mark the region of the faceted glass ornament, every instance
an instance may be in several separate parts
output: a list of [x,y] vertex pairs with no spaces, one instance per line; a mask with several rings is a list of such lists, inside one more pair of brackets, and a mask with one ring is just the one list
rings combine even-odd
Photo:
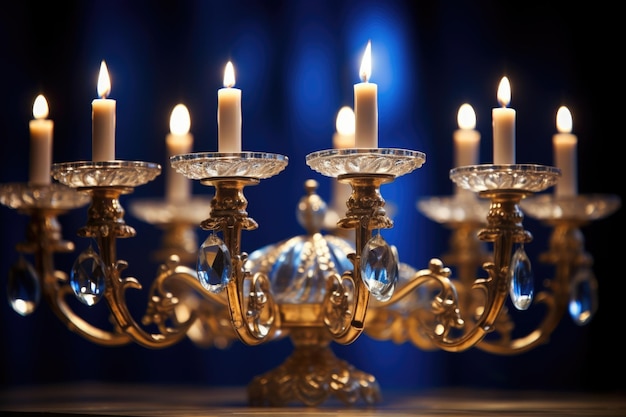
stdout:
[[520,245],[513,255],[509,270],[510,294],[511,299],[515,307],[519,310],[527,310],[533,301],[534,289],[534,279],[532,271],[531,263],[524,249],[523,245]]
[[84,304],[88,306],[93,306],[102,298],[105,288],[105,274],[106,269],[104,263],[101,258],[90,245],[86,250],[82,252],[74,262],[70,275],[70,285],[76,297]]
[[211,234],[201,246],[198,254],[197,265],[197,269],[198,279],[204,288],[213,293],[218,293],[222,291],[230,281],[232,271],[231,256],[228,248],[222,240],[214,234]]
[[373,296],[380,301],[386,301],[390,299],[393,294],[399,275],[398,261],[396,252],[384,239],[380,234],[377,234],[369,240],[364,247],[361,256],[361,276],[363,281]]
[[26,316],[34,312],[41,298],[41,288],[37,273],[34,268],[24,257],[20,256],[17,262],[10,268],[8,276],[7,292],[8,300],[14,311],[23,316]]
[[587,324],[595,314],[598,308],[598,283],[591,269],[587,267],[579,269],[571,281],[570,290],[569,313],[575,323],[581,326]]

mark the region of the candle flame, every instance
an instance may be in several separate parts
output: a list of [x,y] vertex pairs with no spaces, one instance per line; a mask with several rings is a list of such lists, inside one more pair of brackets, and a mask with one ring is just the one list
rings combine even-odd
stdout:
[[184,104],[177,104],[173,109],[171,114],[170,121],[170,132],[175,135],[185,135],[189,133],[190,127],[190,116],[189,112],[187,108]]
[[33,115],[35,119],[43,119],[47,118],[49,113],[49,109],[47,101],[44,96],[40,94],[36,98],[33,105]]
[[355,118],[354,111],[348,106],[344,106],[338,111],[336,119],[336,128],[337,132],[343,135],[353,135],[355,132]]
[[363,82],[367,82],[371,77],[371,69],[372,65],[371,52],[371,39],[367,45],[363,56],[360,68],[360,77]]
[[497,98],[502,107],[507,107],[511,100],[511,89],[510,82],[506,76],[501,79],[497,92]]
[[556,119],[556,123],[557,129],[559,133],[571,133],[573,124],[571,112],[569,110],[566,106],[561,106],[557,112]]
[[235,84],[235,76],[234,67],[231,61],[229,61],[226,65],[224,73],[224,78],[223,83],[224,87],[233,87]]
[[474,110],[472,106],[467,103],[463,103],[460,107],[458,111],[457,118],[458,125],[460,129],[474,129],[476,125],[476,115]]
[[111,83],[108,71],[106,64],[104,60],[102,60],[99,73],[98,82],[97,86],[98,96],[104,99],[110,94],[111,88]]

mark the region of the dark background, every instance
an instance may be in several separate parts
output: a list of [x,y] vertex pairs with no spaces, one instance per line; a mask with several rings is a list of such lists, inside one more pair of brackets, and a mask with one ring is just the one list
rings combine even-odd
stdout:
[[[579,192],[624,195],[619,108],[621,29],[613,21],[617,13],[592,3],[576,9],[571,2],[307,1],[111,1],[11,2],[0,10],[0,129],[0,183],[27,181],[28,127],[34,98],[41,92],[46,96],[55,125],[53,161],[60,162],[91,159],[91,100],[95,98],[100,61],[105,58],[112,81],[111,98],[117,99],[116,159],[166,163],[165,139],[172,107],[181,101],[190,108],[195,151],[216,151],[216,90],[221,87],[225,62],[232,59],[243,96],[243,149],[286,154],[290,163],[284,172],[247,189],[248,212],[260,225],[258,230],[243,233],[242,249],[247,252],[304,232],[296,222],[295,209],[306,178],[318,179],[320,196],[330,199],[331,182],[305,166],[306,154],[331,147],[336,111],[343,105],[353,105],[353,89],[365,44],[371,39],[373,58],[372,82],[379,84],[379,146],[425,151],[426,165],[382,188],[383,197],[395,208],[395,228],[383,232],[386,240],[398,246],[401,260],[417,268],[426,268],[428,260],[447,251],[448,231],[416,211],[416,201],[423,196],[451,194],[452,138],[458,107],[466,101],[474,105],[482,138],[480,162],[491,163],[491,109],[497,106],[496,92],[501,76],[508,75],[512,88],[511,106],[517,110],[517,162],[551,165],[556,111],[561,104],[570,107],[579,141]],[[548,344],[521,355],[500,357],[472,349],[464,353],[424,352],[411,345],[374,341],[365,335],[349,346],[333,345],[338,355],[377,377],[383,389],[397,388],[422,389],[447,386],[564,390],[613,390],[625,388],[623,350],[618,341],[623,319],[623,210],[583,228],[587,250],[594,256],[601,308],[590,324],[579,328],[566,314]],[[288,339],[251,348],[236,341],[229,349],[200,348],[188,340],[168,349],[152,350],[135,345],[112,348],[97,346],[68,331],[43,302],[32,316],[20,317],[5,301],[0,304],[0,385],[9,386],[83,380],[221,385],[245,385],[251,378],[280,364],[292,349]],[[149,256],[162,236],[160,230],[126,213],[126,221],[136,229],[139,236],[119,242],[119,257],[130,262],[127,276],[136,276],[147,289],[158,265]],[[14,246],[23,239],[28,218],[15,211],[1,206],[0,292],[6,301],[7,270],[19,258]],[[75,235],[86,219],[86,208],[60,216],[65,238],[75,240],[79,252],[89,244]],[[534,260],[547,247],[548,227],[527,218],[524,223],[536,238],[526,249]],[[121,200],[163,197],[165,179],[161,176]],[[518,327],[532,326],[538,316],[531,311],[519,316]],[[551,277],[552,270],[534,262],[536,281]],[[58,256],[58,267],[68,272],[76,254]],[[210,194],[213,190],[194,183],[194,194]],[[138,318],[145,304],[145,295],[137,297]]]

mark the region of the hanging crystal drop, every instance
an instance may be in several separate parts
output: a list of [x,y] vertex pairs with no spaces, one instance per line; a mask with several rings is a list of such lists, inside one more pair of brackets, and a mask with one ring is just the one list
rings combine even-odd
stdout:
[[103,261],[90,244],[86,250],[82,252],[74,262],[70,275],[70,285],[76,297],[84,304],[88,306],[93,306],[101,299],[105,289],[105,273],[106,269]]
[[591,269],[587,267],[578,270],[571,281],[570,290],[569,313],[575,323],[581,326],[587,324],[596,313],[598,306],[598,283]]
[[396,254],[393,249],[384,239],[380,234],[376,234],[365,245],[362,252],[360,265],[362,279],[372,295],[379,301],[386,301],[390,299],[393,294],[399,274],[398,261]]
[[197,269],[198,279],[204,288],[213,293],[218,293],[222,291],[230,281],[232,268],[231,257],[228,248],[220,238],[212,233],[201,246],[198,254],[197,265]]
[[513,255],[509,269],[510,295],[512,301],[515,307],[519,310],[527,310],[532,303],[534,290],[534,279],[532,271],[531,263],[526,253],[522,244],[518,248]]
[[27,316],[34,311],[39,303],[41,296],[41,288],[37,273],[32,265],[21,255],[18,260],[10,269],[8,274],[7,293],[9,302],[14,311],[23,316]]

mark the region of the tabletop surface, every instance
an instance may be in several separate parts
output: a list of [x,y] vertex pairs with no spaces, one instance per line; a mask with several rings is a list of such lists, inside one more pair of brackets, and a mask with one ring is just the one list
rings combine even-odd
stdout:
[[444,416],[626,416],[626,393],[586,393],[510,391],[490,391],[453,389],[412,392],[383,392],[382,401],[377,405],[358,404],[347,405],[331,401],[316,407],[293,405],[282,407],[248,407],[245,387],[214,387],[105,384],[94,382],[85,383],[27,387],[17,387],[0,390],[0,415],[45,416],[75,415],[96,416],[175,416],[179,417],[206,416],[287,416],[291,415],[316,416],[419,416],[423,417]]

